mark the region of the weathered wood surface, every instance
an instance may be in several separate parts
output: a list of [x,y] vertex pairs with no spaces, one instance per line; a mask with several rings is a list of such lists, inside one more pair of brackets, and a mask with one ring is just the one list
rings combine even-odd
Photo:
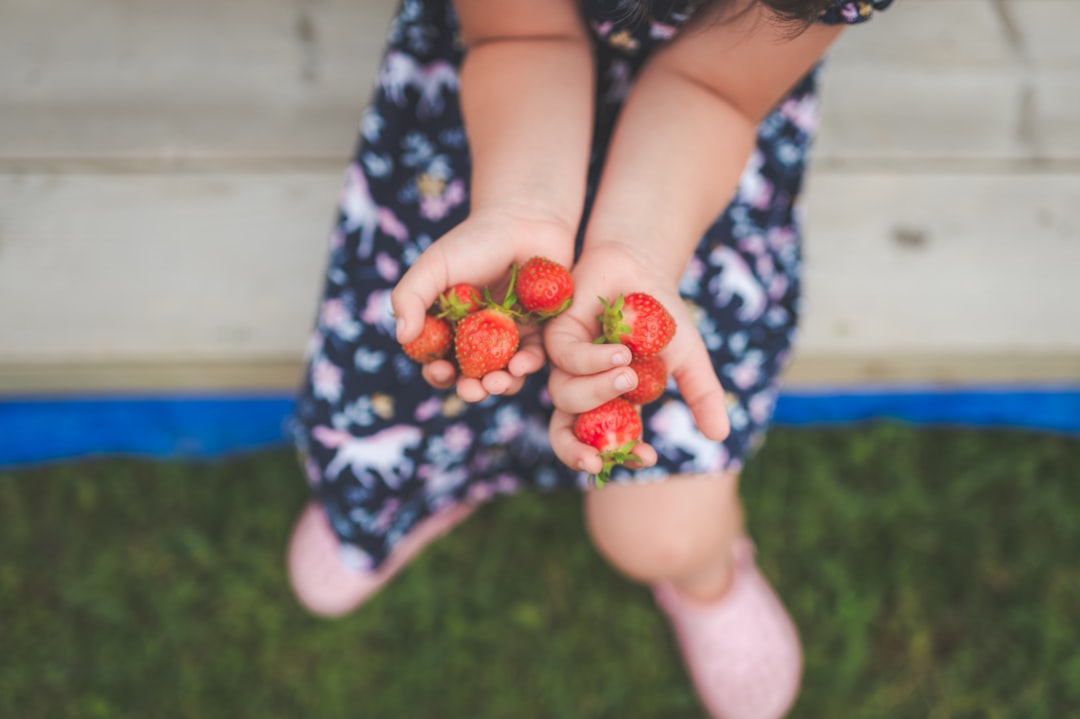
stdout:
[[202,174],[47,174],[0,176],[0,344],[0,361],[166,359],[188,360],[293,356],[302,348],[306,329],[313,319],[339,178],[316,173],[214,173]]
[[[0,363],[29,367],[83,360],[102,364],[114,385],[125,362],[194,366],[234,361],[257,368],[271,363],[276,378],[291,377],[288,365],[297,361],[312,318],[338,175],[314,173],[23,175],[0,177]],[[817,172],[808,190],[805,317],[795,378],[841,381],[827,368],[843,357],[866,379],[926,379],[936,356],[949,377],[988,376],[975,366],[992,357],[994,367],[1028,368],[1019,379],[1039,379],[1048,371],[1058,379],[1073,359],[1072,378],[1080,378],[1080,303],[1075,300],[1075,277],[1080,261],[1080,175],[1001,174],[945,175],[845,173]],[[36,382],[55,385],[44,368]],[[896,364],[896,370],[882,369],[882,360]]]
[[[394,2],[390,0],[191,0],[181,3],[164,0],[0,0],[0,162],[207,163],[235,160],[264,163],[341,161],[351,146],[360,109],[366,101]],[[1070,129],[1080,117],[1080,49],[1073,36],[1080,4],[1072,0],[903,0],[879,20],[848,32],[832,54],[826,87],[825,124],[819,148],[819,159],[887,158],[1079,159],[1080,139]]]
[[[0,0],[0,392],[128,388],[280,388],[293,384],[319,287],[325,243],[341,172],[369,92],[394,0],[191,0],[182,4],[160,0]],[[847,33],[831,54],[823,86],[823,125],[809,187],[805,318],[791,380],[803,384],[902,381],[1080,380],[1080,303],[1071,297],[1080,258],[1080,44],[1075,41],[1079,0],[901,0],[881,19]]]

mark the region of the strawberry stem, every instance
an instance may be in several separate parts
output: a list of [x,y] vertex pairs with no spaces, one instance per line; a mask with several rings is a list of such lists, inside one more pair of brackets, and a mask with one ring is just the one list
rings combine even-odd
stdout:
[[638,444],[640,440],[632,440],[619,448],[599,453],[603,463],[601,471],[587,478],[599,489],[611,480],[611,471],[617,466],[625,465],[632,461],[641,462],[641,458],[633,453],[633,448]]
[[624,335],[631,334],[632,328],[623,319],[623,310],[625,299],[624,295],[620,294],[614,303],[608,303],[603,297],[599,298],[605,310],[595,317],[601,324],[601,336],[595,340],[595,344],[612,343],[621,343],[620,338]]

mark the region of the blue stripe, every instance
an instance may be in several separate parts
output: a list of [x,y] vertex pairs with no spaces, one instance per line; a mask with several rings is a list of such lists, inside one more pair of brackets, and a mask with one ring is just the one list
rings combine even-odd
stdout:
[[[131,455],[155,457],[203,459],[284,445],[287,441],[287,423],[295,404],[291,395],[237,395],[117,397],[0,398],[0,466],[13,466],[99,455]],[[885,417],[918,424],[1016,428],[1080,434],[1080,387],[1013,388],[974,388],[937,390],[924,388],[809,391],[787,391],[777,403],[776,424],[798,426],[842,425]]]
[[1080,387],[1016,387],[1010,388],[975,388],[936,390],[924,388],[799,392],[789,392],[782,395],[777,405],[775,421],[779,424],[802,426],[844,424],[880,418],[894,419],[917,424],[1012,428],[1080,434]]
[[286,422],[294,407],[292,396],[200,396],[185,395],[135,398],[121,397],[17,399],[0,400],[0,466],[28,464],[50,460],[114,454],[193,459],[209,458],[282,444],[286,438]]

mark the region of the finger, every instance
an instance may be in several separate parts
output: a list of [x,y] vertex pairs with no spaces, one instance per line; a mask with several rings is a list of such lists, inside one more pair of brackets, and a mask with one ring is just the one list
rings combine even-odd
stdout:
[[422,376],[429,384],[438,389],[449,389],[454,383],[457,378],[457,372],[453,364],[446,360],[436,360],[436,361],[422,365]]
[[462,376],[458,378],[456,386],[456,392],[461,399],[467,402],[474,403],[482,401],[489,396],[480,379]]
[[573,431],[573,424],[576,416],[557,409],[553,411],[549,427],[549,436],[553,451],[557,458],[570,468],[592,474],[602,471],[603,463],[596,449],[579,441]]
[[632,450],[633,455],[637,457],[637,461],[631,461],[626,464],[628,468],[633,470],[645,468],[655,465],[658,460],[658,456],[656,450],[646,442],[642,441],[637,443]]
[[593,409],[635,387],[638,379],[632,369],[622,368],[587,376],[578,376],[553,368],[549,382],[549,393],[556,408],[571,414],[579,414]]
[[620,344],[594,344],[587,331],[582,324],[569,317],[561,323],[557,318],[550,322],[544,333],[544,344],[552,363],[570,374],[579,375],[591,375],[616,367],[628,365],[631,359],[631,354],[628,348]]
[[504,395],[513,394],[520,390],[524,384],[525,378],[521,377],[516,377],[505,371],[497,371],[488,374],[481,378],[481,385],[487,393],[494,395]]
[[684,400],[690,409],[699,430],[707,437],[716,441],[723,441],[731,431],[727,413],[725,392],[712,364],[704,344],[698,341],[688,354],[687,360],[672,371],[672,375]]
[[539,331],[523,336],[519,350],[511,359],[506,370],[515,377],[523,377],[538,372],[544,365],[546,361],[546,354],[541,342],[541,335]]
[[435,302],[439,294],[449,286],[444,257],[436,244],[421,254],[413,264],[405,273],[391,292],[391,304],[397,324],[396,333],[398,341],[402,343],[409,342],[419,336],[423,323],[424,314]]

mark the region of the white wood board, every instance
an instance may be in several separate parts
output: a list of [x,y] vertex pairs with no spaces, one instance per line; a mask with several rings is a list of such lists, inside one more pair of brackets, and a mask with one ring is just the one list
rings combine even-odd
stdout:
[[166,174],[0,175],[0,361],[161,359],[167,360],[275,358],[294,355],[301,349],[314,312],[340,178],[330,173]]
[[1023,49],[1024,57],[1034,65],[1075,69],[1080,68],[1080,45],[1077,41],[1077,29],[1080,25],[1080,3],[1075,0],[1003,0],[1006,16],[1013,25]]
[[1080,174],[971,174],[819,173],[811,177],[807,199],[806,282],[805,323],[801,339],[803,352],[809,355],[873,355],[886,358],[914,354],[1071,354],[1080,359],[1080,300],[1076,297],[1080,262]]
[[1036,156],[1049,162],[1064,158],[1080,158],[1080,69],[1070,72],[1038,74],[1031,79],[1031,108],[1029,121],[1034,129],[1032,141]]
[[[0,161],[9,167],[80,161],[126,166],[210,164],[232,161],[282,163],[342,160],[353,144],[360,112],[369,97],[394,0],[191,0],[181,3],[164,0],[0,0]],[[904,0],[876,20],[845,33],[827,67],[824,132],[817,154],[822,159],[1047,159],[1035,148],[1057,145],[1065,160],[1080,157],[1075,144],[1025,137],[1043,126],[1021,123],[1026,99],[1022,78],[1073,77],[1075,0],[1025,0],[1004,4],[983,0]],[[1052,118],[1080,115],[1080,94],[1054,96]]]
[[843,65],[865,65],[932,69],[937,72],[954,68],[1006,68],[1015,64],[1017,57],[1007,28],[1003,24],[1000,12],[990,0],[897,0],[891,8],[860,27],[847,29],[830,52],[831,63]]
[[360,112],[369,95],[395,0],[188,0],[180,3],[169,0],[0,0],[0,159],[84,158],[117,161],[140,159],[171,161],[224,157],[298,158],[346,156],[354,139]]
[[[0,175],[0,363],[281,361],[298,358],[313,318],[339,179],[333,173]],[[1080,253],[1080,175],[1038,174],[951,175],[817,172],[809,181],[805,315],[799,352],[806,355],[866,357],[1017,354],[1080,355],[1080,303],[1074,298]]]
[[814,155],[821,160],[894,161],[898,160],[939,161],[958,163],[982,160],[1020,161],[1031,157],[1031,130],[1020,123],[1025,96],[1024,76],[1019,70],[958,69],[948,72],[929,72],[924,68],[853,64],[828,67],[821,86],[822,124]]

